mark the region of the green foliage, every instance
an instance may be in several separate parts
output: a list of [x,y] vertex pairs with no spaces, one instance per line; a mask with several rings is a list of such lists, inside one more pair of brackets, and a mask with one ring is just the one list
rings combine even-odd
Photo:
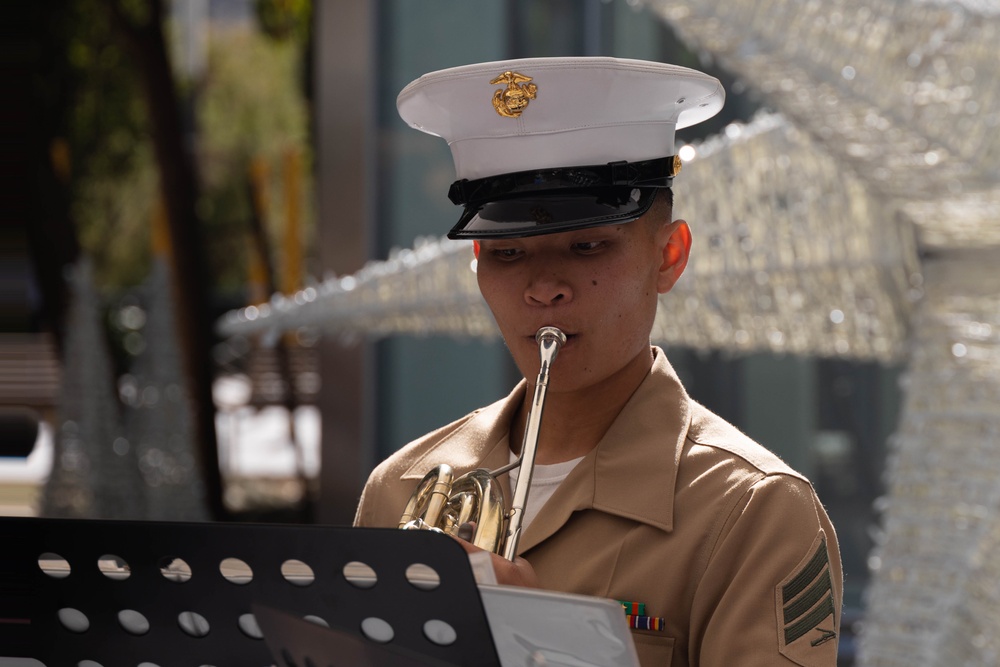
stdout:
[[[246,26],[239,28],[211,26],[208,63],[203,80],[188,83],[184,92],[195,96],[196,158],[202,193],[198,205],[214,289],[227,292],[240,291],[247,281],[246,259],[250,209],[247,178],[249,161],[262,155],[270,165],[271,238],[279,238],[283,209],[282,155],[293,147],[302,155],[304,235],[307,246],[310,235],[308,121],[308,109],[298,85],[304,45],[295,40],[275,41]],[[149,273],[151,258],[150,224],[159,194],[159,179],[141,79],[133,57],[115,30],[102,0],[72,0],[66,16],[68,37],[64,56],[74,78],[72,110],[66,132],[72,158],[72,213],[84,251],[93,258],[97,285],[115,291],[142,283]],[[141,20],[146,1],[128,0],[122,6],[129,20]]]
[[[214,34],[209,51],[209,67],[200,92],[198,105],[199,149],[204,190],[201,211],[210,235],[210,251],[221,260],[213,265],[219,288],[226,291],[237,290],[245,284],[247,275],[245,261],[251,209],[248,180],[250,161],[256,157],[264,158],[268,166],[270,208],[266,217],[273,246],[280,237],[284,214],[283,157],[288,150],[298,150],[303,157],[303,207],[309,198],[308,108],[298,88],[295,73],[302,57],[302,45],[294,42],[274,42],[254,31],[234,29]],[[306,208],[304,225],[311,226],[309,212]]]
[[268,42],[257,33],[246,30],[229,30],[214,35],[209,50],[209,67],[199,96],[198,115],[202,150],[214,158],[221,155],[245,157],[256,154],[277,154],[290,143],[302,143],[307,139],[308,127],[307,109],[295,85],[294,73],[300,54],[300,45]]
[[256,0],[255,7],[258,23],[262,32],[271,38],[278,41],[286,41],[293,39],[304,41],[308,32],[311,15],[311,0]]
[[[144,25],[154,18],[153,13],[154,7],[150,5],[150,0],[104,0],[107,2],[116,2],[125,18],[135,25]],[[160,8],[159,2],[155,7]]]
[[78,0],[71,4],[67,19],[70,27],[70,36],[66,46],[66,58],[76,83],[67,135],[73,164],[71,213],[77,224],[81,246],[94,261],[96,282],[105,288],[135,285],[143,280],[148,272],[150,252],[148,229],[151,207],[157,192],[156,171],[140,81],[134,64],[113,29],[106,10],[97,0]]

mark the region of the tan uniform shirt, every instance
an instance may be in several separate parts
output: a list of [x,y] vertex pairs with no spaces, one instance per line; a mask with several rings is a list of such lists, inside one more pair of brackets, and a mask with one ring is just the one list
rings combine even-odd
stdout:
[[[663,619],[661,631],[632,630],[642,667],[795,665],[835,667],[842,598],[842,568],[834,529],[809,482],[771,453],[688,397],[662,351],[656,348],[653,368],[600,442],[569,475],[521,537],[519,553],[533,565],[543,588],[645,604],[645,615]],[[409,496],[425,473],[439,463],[450,463],[458,473],[478,467],[494,469],[508,463],[508,427],[526,389],[523,381],[507,398],[475,412],[406,446],[376,468],[367,484],[358,509],[357,526],[396,526]]]

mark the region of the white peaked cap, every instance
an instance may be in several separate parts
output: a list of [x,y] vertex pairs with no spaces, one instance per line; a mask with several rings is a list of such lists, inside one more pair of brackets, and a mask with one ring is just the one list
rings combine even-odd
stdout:
[[[604,57],[526,58],[470,65],[425,74],[404,88],[396,100],[401,118],[413,128],[444,138],[451,149],[458,181],[476,181],[513,173],[624,162],[633,163],[675,156],[675,130],[693,125],[717,114],[724,102],[724,91],[718,79],[688,68],[662,63]],[[511,198],[509,191],[499,198]],[[605,224],[624,221],[609,219]]]

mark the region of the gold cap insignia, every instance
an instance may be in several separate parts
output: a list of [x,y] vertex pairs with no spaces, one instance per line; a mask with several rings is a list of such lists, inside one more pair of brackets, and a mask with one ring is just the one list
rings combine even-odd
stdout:
[[495,91],[492,100],[493,105],[498,114],[504,117],[516,118],[520,116],[524,109],[528,106],[529,100],[536,98],[537,90],[537,84],[529,83],[533,79],[517,72],[507,71],[490,81],[493,85],[507,83],[505,89]]

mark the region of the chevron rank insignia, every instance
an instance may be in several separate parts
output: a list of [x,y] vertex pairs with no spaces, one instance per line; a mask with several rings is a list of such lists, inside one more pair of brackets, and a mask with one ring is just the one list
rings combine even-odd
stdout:
[[822,655],[831,650],[835,656],[838,636],[836,604],[826,538],[820,535],[809,554],[799,565],[795,572],[777,586],[776,597],[779,626],[779,643],[781,652],[799,664],[806,666],[821,664],[824,659]]

